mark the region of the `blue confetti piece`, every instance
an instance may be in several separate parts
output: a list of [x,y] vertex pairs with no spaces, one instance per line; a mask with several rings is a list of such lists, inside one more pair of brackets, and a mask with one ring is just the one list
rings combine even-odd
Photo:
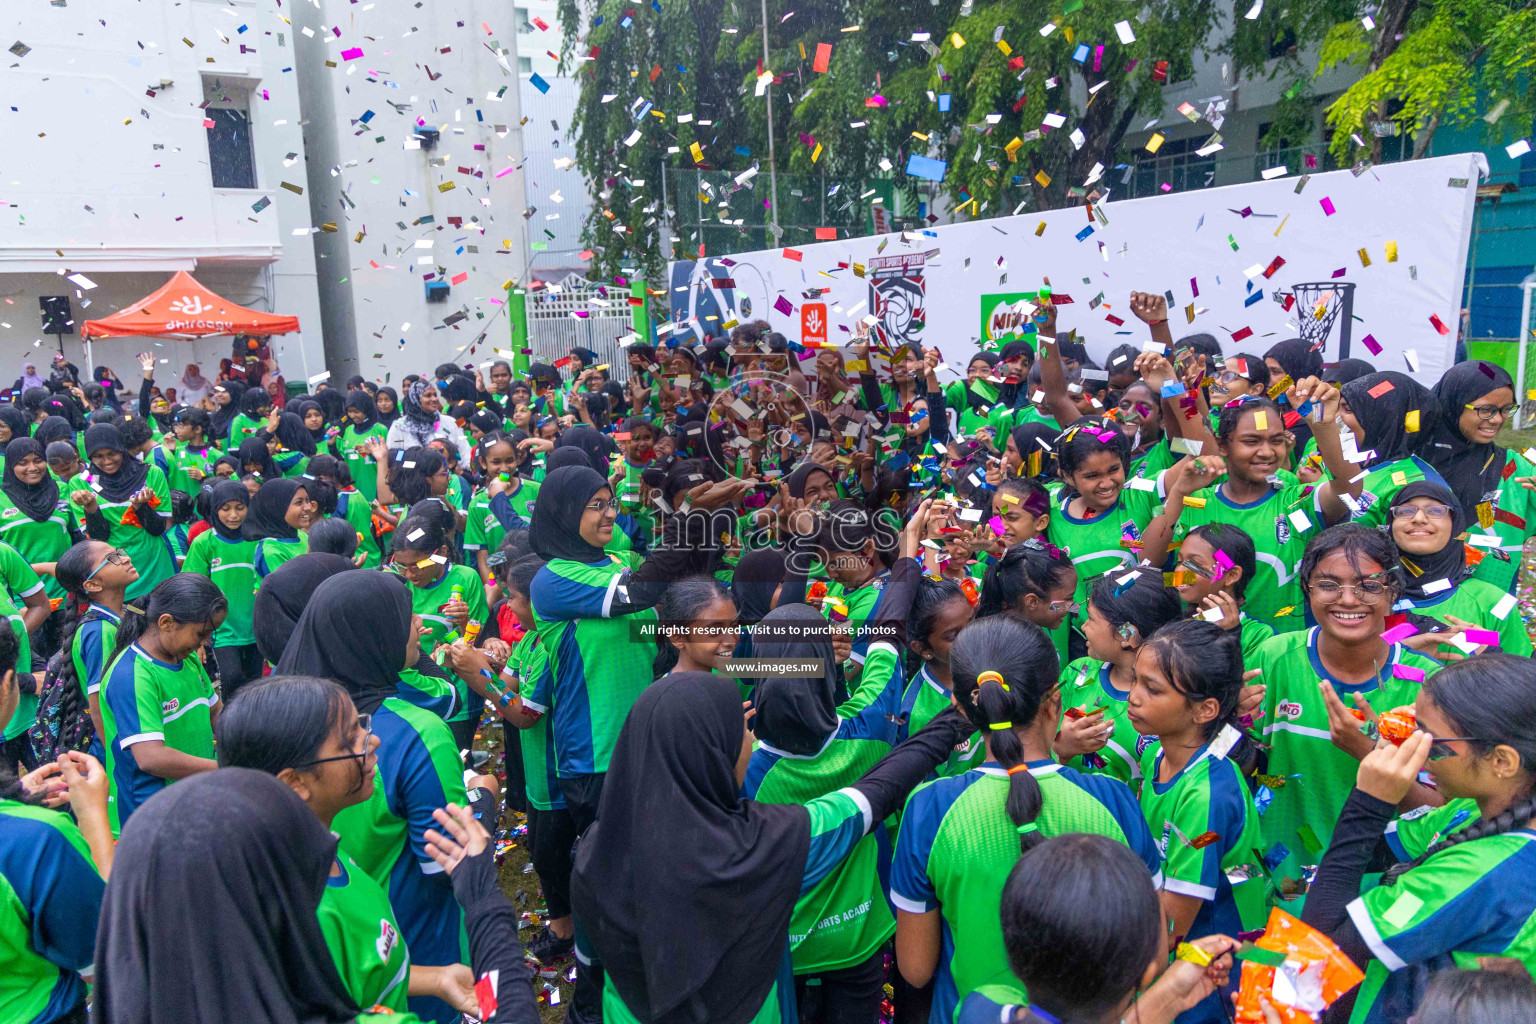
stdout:
[[627,15],[622,18],[620,23],[621,27],[626,28],[626,29],[632,26],[633,22],[633,18]]
[[1084,63],[1089,53],[1089,47],[1085,44],[1079,44],[1074,53],[1072,59],[1079,63]]
[[750,157],[751,153],[750,148],[742,145],[735,145],[734,150],[735,154],[746,157]]
[[1186,393],[1186,388],[1181,382],[1171,381],[1163,384],[1161,388],[1161,398],[1173,398]]
[[1264,293],[1261,291],[1257,291],[1245,298],[1244,305],[1246,307],[1251,306],[1260,301],[1264,298]]
[[604,15],[596,15],[593,19],[593,28],[603,24],[605,19]]
[[910,176],[938,182],[943,180],[947,170],[947,162],[931,158],[914,153],[910,155],[904,172]]
[[1079,232],[1075,236],[1078,241],[1082,241],[1085,240],[1094,233],[1094,228],[1092,225],[1088,225]]
[[677,72],[682,74],[686,74],[688,69],[683,65],[676,63],[675,68]]
[[1266,867],[1273,871],[1290,855],[1289,849],[1282,844],[1277,843],[1272,849],[1265,853],[1263,861]]
[[939,112],[949,112],[951,105],[951,94],[947,93],[937,95]]
[[370,109],[365,111],[359,119],[360,123],[368,124],[375,115],[374,111]]
[[550,84],[537,73],[533,73],[529,79],[530,83],[543,94],[547,94],[550,88]]

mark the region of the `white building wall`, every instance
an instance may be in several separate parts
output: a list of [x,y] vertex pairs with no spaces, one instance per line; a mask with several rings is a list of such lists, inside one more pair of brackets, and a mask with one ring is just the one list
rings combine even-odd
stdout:
[[[543,93],[531,83],[530,75],[522,75],[521,94],[528,121],[523,130],[527,159],[525,179],[528,205],[536,210],[528,222],[533,273],[539,280],[560,282],[571,272],[585,273],[590,262],[577,256],[585,248],[579,236],[593,201],[580,172],[574,164],[575,150],[571,124],[579,100],[580,82],[573,77],[548,78],[549,91]],[[544,249],[531,249],[542,242]]]
[[[302,0],[290,5],[298,32],[303,108],[312,130],[328,122],[335,127],[330,136],[311,140],[307,178],[315,225],[336,224],[336,232],[316,234],[320,294],[326,310],[328,368],[340,380],[356,372],[383,382],[445,362],[484,361],[493,347],[509,347],[504,282],[526,279],[528,271],[517,55],[511,5],[490,0],[427,0],[418,7],[379,0],[355,4],[345,0]],[[465,274],[444,303],[427,303],[425,285],[441,268],[447,281]],[[421,149],[414,140],[418,119],[441,133],[433,149]],[[463,350],[487,327],[487,342],[471,355]],[[443,321],[457,313],[465,318],[446,327]]]
[[[561,35],[557,0],[514,0],[513,7],[514,22],[520,31],[517,40],[517,48],[521,70],[538,74],[546,80],[553,82],[557,74],[558,59],[551,55],[560,53]],[[535,17],[547,25],[549,29],[541,29],[534,21]]]
[[[303,187],[302,165],[283,167],[286,154],[303,152],[295,77],[292,32],[275,0],[92,1],[57,7],[37,1],[0,6],[0,32],[32,48],[22,57],[8,57],[0,76],[0,96],[8,130],[0,162],[0,354],[0,370],[49,352],[54,339],[42,335],[37,299],[42,295],[69,295],[77,323],[107,315],[147,295],[181,268],[237,303],[299,317],[302,333],[273,340],[276,353],[290,377],[320,361],[320,320],[312,247],[292,232],[310,226],[307,199],[280,186],[285,181]],[[255,190],[213,188],[202,111],[204,75],[246,80],[254,87],[251,116],[258,186]],[[163,344],[167,375],[179,377],[181,364],[194,357],[207,368],[230,349],[228,339]],[[125,379],[138,376],[132,357],[149,343],[131,340],[102,342],[99,355]],[[99,287],[84,291],[59,277],[59,271],[84,274]],[[79,334],[65,337],[65,354],[84,368]],[[251,207],[265,198],[270,204],[258,213]]]

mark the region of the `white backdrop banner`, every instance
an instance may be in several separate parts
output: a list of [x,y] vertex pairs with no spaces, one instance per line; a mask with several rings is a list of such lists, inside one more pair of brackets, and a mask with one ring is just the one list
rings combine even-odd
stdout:
[[764,319],[792,341],[849,344],[857,321],[874,315],[876,333],[890,342],[940,347],[947,364],[961,371],[982,340],[1013,333],[1019,302],[1049,275],[1056,295],[1067,294],[1074,305],[1061,309],[1059,331],[1074,329],[1096,361],[1121,342],[1140,346],[1147,332],[1127,309],[1131,290],[1169,294],[1172,335],[1211,333],[1227,353],[1261,354],[1276,342],[1296,336],[1319,301],[1340,307],[1323,349],[1327,363],[1354,356],[1383,369],[1406,370],[1430,386],[1453,361],[1478,176],[1487,169],[1481,154],[1463,154],[1368,168],[1358,175],[1346,170],[1102,204],[1091,219],[1083,207],[948,225],[928,230],[673,262],[669,274],[676,336],[719,334],[730,319]]

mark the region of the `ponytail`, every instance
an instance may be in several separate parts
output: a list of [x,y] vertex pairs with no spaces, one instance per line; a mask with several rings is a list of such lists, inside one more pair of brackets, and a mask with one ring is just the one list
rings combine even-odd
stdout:
[[78,629],[90,613],[81,614],[80,605],[90,603],[84,589],[84,582],[96,566],[91,552],[94,540],[75,543],[58,560],[55,566],[55,578],[66,591],[59,654],[61,658],[59,675],[63,688],[58,707],[60,729],[56,750],[79,750],[87,746],[94,731],[94,725],[86,712],[88,707],[84,681],[80,680],[73,655],[73,640]]
[[1045,841],[1035,822],[1043,806],[1043,791],[1028,769],[1019,731],[1033,724],[1058,683],[1059,665],[1054,646],[1040,627],[1013,616],[1001,615],[973,622],[962,631],[950,651],[954,698],[963,715],[984,735],[997,762],[1008,771],[1009,789],[1005,809],[1018,831],[1021,852],[1026,852]]
[[196,573],[180,572],[160,582],[143,602],[143,610],[126,603],[113,650],[107,659],[109,663],[138,641],[161,616],[168,614],[179,624],[212,622],[217,615],[228,610],[228,600],[208,577]]
[[1010,547],[1001,558],[987,567],[975,616],[980,619],[1006,612],[1022,614],[1018,609],[1025,596],[1031,594],[1043,601],[1049,600],[1048,594],[1062,584],[1073,567],[1070,556],[1061,549],[1032,539]]

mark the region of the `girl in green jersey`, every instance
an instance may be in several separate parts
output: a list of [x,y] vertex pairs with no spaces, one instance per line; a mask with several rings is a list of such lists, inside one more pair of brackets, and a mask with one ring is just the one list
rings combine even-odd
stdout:
[[1403,599],[1422,614],[1456,627],[1458,622],[1497,631],[1502,651],[1524,657],[1532,653],[1532,645],[1523,617],[1517,613],[1515,597],[1491,584],[1471,577],[1475,567],[1468,564],[1468,547],[1460,540],[1468,526],[1466,514],[1450,488],[1421,480],[1399,490],[1391,502],[1391,534],[1399,550],[1404,586]]
[[1089,655],[1066,666],[1060,676],[1063,716],[1054,751],[1063,762],[1081,771],[1107,774],[1138,789],[1141,783],[1138,750],[1139,736],[1127,715],[1127,701],[1136,676],[1135,667],[1140,646],[1159,629],[1183,616],[1183,608],[1176,591],[1164,586],[1160,572],[1142,566],[1100,577],[1092,585],[1084,631]]
[[[328,830],[340,811],[367,801],[374,795],[379,738],[372,733],[372,715],[359,714],[346,690],[330,680],[288,675],[261,681],[228,705],[218,729],[220,767],[251,768],[275,776],[299,796]],[[395,1014],[407,1013],[407,995],[436,997],[474,1016],[478,1011],[471,968],[463,964],[431,965],[413,963],[385,889],[338,847],[327,876],[318,914],[327,948],[349,994],[359,1007],[382,1007]]]
[[332,451],[344,460],[358,489],[365,498],[364,507],[377,497],[377,470],[367,444],[370,437],[382,440],[386,437],[388,428],[378,421],[374,400],[366,391],[360,389],[348,393],[346,401],[347,420],[339,440],[332,442]]
[[[973,609],[970,600],[955,580],[924,577],[918,580],[907,622],[910,681],[903,696],[898,717],[898,740],[921,730],[937,714],[953,702],[953,678],[950,663],[951,649],[960,632],[972,621]],[[946,763],[938,768],[938,775],[947,776],[962,774],[981,763],[986,753],[982,739],[978,732],[953,751]]]
[[[1186,535],[1180,546],[1175,588],[1188,611],[1207,617],[1220,615],[1214,621],[1224,629],[1237,632],[1245,661],[1255,658],[1259,646],[1277,632],[1267,624],[1249,616],[1244,609],[1249,588],[1257,570],[1256,550],[1253,538],[1239,527],[1220,523],[1208,523],[1196,527]],[[1302,617],[1300,608],[1292,608],[1289,613],[1299,627]]]
[[1051,638],[1061,664],[1067,661],[1068,638],[1067,619],[1079,609],[1074,600],[1080,580],[1068,554],[1041,538],[1035,538],[1010,546],[1001,558],[988,567],[981,588],[977,609],[977,618],[1003,613],[1012,614],[1040,626]]
[[[1255,861],[1254,848],[1259,844],[1258,817],[1245,777],[1256,759],[1257,749],[1240,730],[1238,710],[1243,683],[1243,659],[1237,636],[1214,622],[1187,618],[1163,627],[1139,650],[1127,714],[1135,730],[1150,743],[1140,757],[1144,781],[1139,802],[1162,852],[1164,882],[1160,898],[1171,936],[1184,941],[1216,934],[1235,935],[1244,929],[1227,871]],[[1181,1024],[1220,1024],[1226,1020],[1223,991],[1180,1018]]]
[[242,528],[243,538],[256,544],[251,558],[258,577],[265,577],[286,561],[308,550],[303,533],[318,515],[318,503],[312,500],[303,480],[279,478],[266,480],[251,499]]
[[[93,1010],[109,1020],[238,1020],[248,1024],[278,1024],[300,1020],[314,1024],[420,1024],[416,1014],[373,1013],[354,999],[327,947],[320,906],[336,856],[336,838],[290,788],[264,772],[230,768],[179,784],[145,810],[143,823],[127,829],[101,912]],[[499,980],[495,1011],[476,1010],[490,1024],[535,1024],[540,1018],[516,931],[516,911],[497,890],[489,834],[460,806],[439,807],[427,854],[445,887],[451,882],[467,906],[470,961],[476,978],[492,972]],[[240,964],[238,984],[226,977],[231,964]]]
[[[1518,962],[1529,972],[1536,964],[1536,707],[1536,666],[1528,659],[1493,652],[1455,663],[1425,682],[1413,706],[1417,730],[1399,745],[1381,739],[1362,761],[1307,899],[1303,920],[1332,937],[1344,953],[1367,970],[1350,1019],[1357,1024],[1410,1020],[1430,971],[1451,966],[1469,971],[1483,966],[1486,959]],[[1420,771],[1427,771],[1442,798],[1475,800],[1480,820],[1436,840],[1422,855],[1388,870],[1377,887],[1359,895],[1363,876],[1391,861],[1381,835],[1397,808],[1414,800]]]
[[99,423],[85,431],[85,443],[92,466],[91,489],[75,491],[70,497],[89,527],[91,515],[97,512],[111,525],[107,536],[92,535],[128,552],[141,576],[128,593],[130,601],[144,596],[177,571],[164,536],[170,525],[170,493],[165,477],[157,467],[149,466],[128,454],[116,425]]
[[234,480],[226,480],[200,494],[199,503],[211,527],[192,541],[183,571],[207,576],[229,601],[229,612],[213,639],[213,649],[219,670],[221,696],[227,702],[243,684],[262,676],[262,660],[254,639],[253,611],[256,591],[260,581],[255,565],[257,542],[243,536],[242,527],[247,516],[249,500],[244,484]]

